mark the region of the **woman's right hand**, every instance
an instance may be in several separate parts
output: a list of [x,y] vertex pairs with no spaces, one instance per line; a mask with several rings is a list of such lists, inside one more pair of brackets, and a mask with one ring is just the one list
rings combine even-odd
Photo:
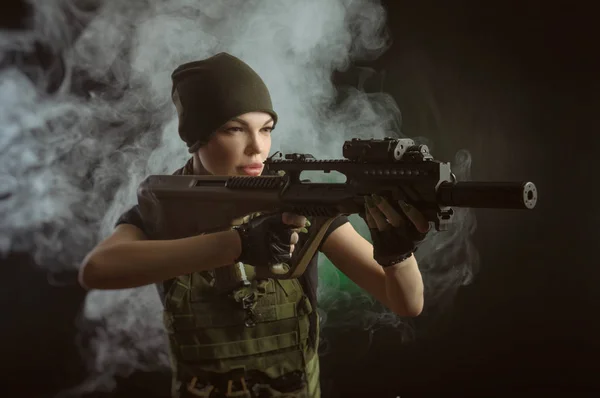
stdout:
[[310,225],[306,217],[290,213],[277,213],[271,214],[261,215],[250,220],[246,223],[234,228],[238,231],[241,242],[241,254],[237,260],[238,261],[258,267],[270,267],[274,265],[288,262],[291,258],[292,254],[299,239],[299,233],[304,233],[308,232],[306,228]]

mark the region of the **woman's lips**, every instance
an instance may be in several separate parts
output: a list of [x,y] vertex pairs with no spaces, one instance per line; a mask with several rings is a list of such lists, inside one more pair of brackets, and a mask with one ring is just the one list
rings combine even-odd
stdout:
[[250,176],[258,176],[261,174],[263,166],[260,167],[242,167],[241,170],[246,174]]

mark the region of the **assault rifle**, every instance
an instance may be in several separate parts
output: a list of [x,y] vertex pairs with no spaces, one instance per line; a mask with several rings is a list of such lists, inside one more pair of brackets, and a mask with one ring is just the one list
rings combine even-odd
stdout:
[[[325,232],[335,217],[342,214],[348,215],[362,212],[364,208],[364,196],[377,194],[390,200],[403,200],[417,208],[440,231],[446,230],[454,217],[453,207],[508,209],[534,209],[539,194],[533,182],[487,182],[457,181],[449,163],[435,160],[426,145],[418,145],[411,139],[396,139],[392,138],[363,140],[355,138],[343,144],[343,159],[318,160],[309,154],[275,154],[264,162],[263,176],[193,176],[151,175],[142,182],[138,190],[138,203],[152,239],[172,239],[225,230],[241,223],[244,216],[257,212],[290,212],[310,217],[312,223],[305,241],[297,247],[289,264],[268,268],[256,267],[257,276],[275,278],[296,278],[302,274],[319,246]],[[338,172],[346,176],[344,183],[321,183],[299,178],[303,171]]]

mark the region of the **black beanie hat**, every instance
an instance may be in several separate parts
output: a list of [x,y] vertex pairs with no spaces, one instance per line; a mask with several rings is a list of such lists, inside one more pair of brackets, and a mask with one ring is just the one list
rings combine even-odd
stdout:
[[176,68],[172,75],[173,86],[172,91],[172,99],[177,109],[179,117],[179,135],[187,145],[191,154],[208,141],[213,132],[229,120],[244,113],[260,111],[269,113],[276,124],[277,116],[273,109],[269,92],[264,82],[256,72],[241,60],[227,53],[220,53],[206,59],[183,64]]

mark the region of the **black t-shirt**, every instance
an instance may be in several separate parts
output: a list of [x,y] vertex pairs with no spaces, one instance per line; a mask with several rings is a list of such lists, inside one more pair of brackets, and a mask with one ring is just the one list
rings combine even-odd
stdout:
[[[316,301],[318,282],[318,251],[317,251],[308,265],[304,273],[299,279],[312,305],[316,310],[317,299]],[[115,225],[115,227],[121,224],[133,224],[147,234],[138,204],[136,205],[121,215]],[[319,248],[320,250],[323,243],[332,232],[340,226],[349,221],[346,215],[341,215],[334,220],[326,232]],[[157,284],[158,289],[162,297],[162,286]]]

